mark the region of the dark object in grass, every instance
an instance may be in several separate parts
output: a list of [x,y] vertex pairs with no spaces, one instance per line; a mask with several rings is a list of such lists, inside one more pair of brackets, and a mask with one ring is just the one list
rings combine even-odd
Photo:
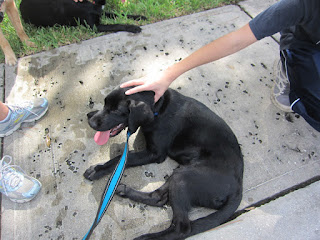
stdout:
[[[20,6],[21,16],[24,21],[32,24],[38,27],[42,26],[45,27],[51,27],[55,25],[77,26],[78,24],[87,25],[93,28],[95,25],[99,32],[112,32],[125,31],[135,33],[141,32],[141,28],[135,25],[121,24],[100,24],[100,18],[105,4],[105,0],[98,0],[93,3],[87,0],[83,0],[82,2],[75,2],[72,0],[22,0]],[[136,20],[144,20],[147,19],[143,16],[127,15],[128,18]],[[112,13],[105,13],[107,18],[114,18],[117,16]]]

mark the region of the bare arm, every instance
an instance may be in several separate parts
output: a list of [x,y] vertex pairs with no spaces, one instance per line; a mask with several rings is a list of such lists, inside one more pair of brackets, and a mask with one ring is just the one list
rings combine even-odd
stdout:
[[137,85],[137,87],[131,89],[126,92],[127,95],[143,91],[149,90],[155,92],[155,101],[158,101],[163,94],[174,80],[184,73],[194,68],[207,63],[212,62],[237,52],[250,45],[257,41],[257,40],[251,30],[249,24],[247,24],[239,29],[221,37],[215,40],[196,51],[181,61],[173,65],[168,68],[156,79],[148,79],[148,76],[144,77],[140,79],[129,81],[121,85],[121,87],[126,87],[133,86]]

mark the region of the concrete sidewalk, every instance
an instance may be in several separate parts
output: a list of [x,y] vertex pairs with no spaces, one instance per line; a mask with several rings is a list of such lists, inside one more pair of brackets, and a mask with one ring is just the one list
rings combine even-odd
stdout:
[[[90,165],[106,161],[122,152],[126,133],[121,134],[102,147],[93,142],[94,131],[87,124],[86,113],[102,107],[104,97],[119,83],[142,76],[149,72],[161,70],[185,57],[207,43],[242,26],[258,13],[276,1],[248,0],[237,4],[144,26],[141,34],[116,33],[20,59],[16,67],[1,66],[3,75],[0,79],[5,81],[4,95],[7,102],[14,103],[35,97],[47,97],[50,104],[48,114],[35,124],[24,124],[21,129],[3,140],[3,153],[13,156],[15,164],[19,165],[29,174],[39,179],[44,187],[38,196],[28,204],[14,204],[2,196],[1,213],[1,236],[3,240],[38,239],[81,239],[92,224],[107,178],[92,183],[84,180],[82,174]],[[270,92],[273,81],[273,67],[279,55],[279,46],[275,38],[267,38],[234,55],[192,70],[177,79],[171,87],[202,102],[225,119],[234,131],[242,147],[245,163],[243,199],[239,211],[267,199],[276,199],[243,214],[232,221],[214,230],[195,236],[189,239],[319,239],[320,195],[319,173],[320,169],[320,134],[307,124],[304,119],[295,114],[286,114],[277,109],[270,101]],[[109,209],[90,239],[128,240],[145,233],[158,231],[167,227],[171,220],[171,210],[169,206],[165,208],[154,208],[115,196]],[[127,170],[122,181],[137,189],[149,191],[160,186],[176,165],[171,159],[160,165],[154,164]],[[130,139],[130,149],[140,150],[144,140],[137,134]],[[192,218],[208,213],[207,209],[194,209]],[[50,147],[45,144],[46,128],[52,141]],[[287,194],[286,189],[299,189]]]

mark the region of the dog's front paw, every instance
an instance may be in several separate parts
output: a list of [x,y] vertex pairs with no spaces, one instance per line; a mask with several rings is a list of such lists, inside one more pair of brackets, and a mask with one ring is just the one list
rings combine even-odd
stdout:
[[95,166],[90,166],[85,172],[83,175],[85,178],[92,181],[93,179],[94,174],[96,173],[95,168]]
[[125,198],[127,197],[126,192],[126,185],[122,184],[119,184],[116,190],[116,194],[124,198]]
[[85,172],[84,174],[83,174],[85,178],[91,181],[96,180],[104,176],[105,175],[105,171],[103,171],[102,166],[104,165],[93,165],[95,166],[90,166]]
[[12,54],[5,55],[5,63],[10,66],[12,66],[16,64],[17,63],[17,59],[14,53],[12,51]]
[[36,47],[36,44],[28,39],[24,41],[27,46],[32,47]]
[[134,33],[139,33],[143,30],[138,26],[132,25],[128,25],[126,31]]

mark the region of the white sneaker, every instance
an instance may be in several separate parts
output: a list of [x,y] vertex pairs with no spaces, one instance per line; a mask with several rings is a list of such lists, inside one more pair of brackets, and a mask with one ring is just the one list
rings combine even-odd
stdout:
[[27,202],[33,199],[37,195],[41,188],[41,183],[36,179],[32,177],[26,175],[22,169],[18,166],[14,165],[10,165],[13,157],[6,155],[0,161],[0,192],[8,197],[12,202],[22,203]]
[[37,120],[41,118],[46,112],[48,108],[48,103],[47,99],[43,98],[38,98],[31,102],[26,102],[19,106],[9,105],[8,104],[9,112],[8,118],[4,120],[4,121],[0,123],[0,137],[4,137],[9,135],[13,133],[14,131],[18,129],[23,122],[32,122]]
[[274,105],[280,109],[285,112],[293,112],[291,108],[290,100],[289,99],[290,87],[290,83],[287,76],[285,69],[283,68],[281,60],[280,59],[274,69],[275,74],[274,86],[273,84],[271,95],[271,99]]

